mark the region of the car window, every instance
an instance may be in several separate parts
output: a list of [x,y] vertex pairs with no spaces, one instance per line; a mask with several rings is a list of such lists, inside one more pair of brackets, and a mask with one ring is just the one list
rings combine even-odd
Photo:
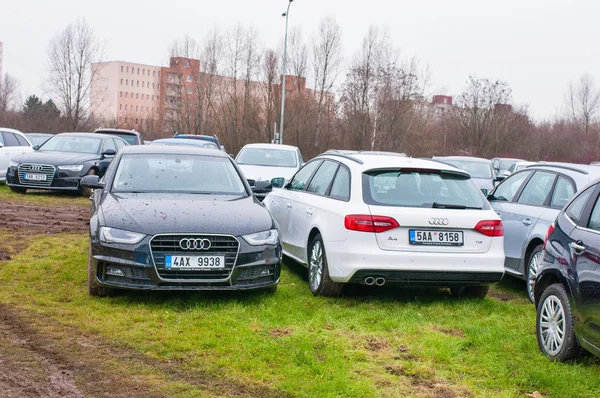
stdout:
[[13,133],[7,132],[3,132],[2,134],[4,137],[4,146],[19,146],[17,139]]
[[322,164],[317,171],[311,181],[306,191],[322,195],[324,195],[331,184],[337,170],[338,164],[334,162],[325,160]]
[[15,136],[18,142],[19,146],[30,146],[26,139],[21,136],[17,134],[15,134]]
[[566,209],[565,214],[576,224],[578,224],[581,218],[584,209],[589,198],[594,190],[595,186],[591,186],[583,192],[575,199],[571,203]]
[[556,175],[552,173],[540,171],[537,171],[528,182],[517,201],[517,203],[538,206],[543,206],[552,188]]
[[512,173],[516,171],[517,164],[515,163],[513,164],[512,164],[508,170],[511,174]]
[[344,200],[348,201],[350,197],[350,175],[348,170],[346,167],[340,166],[335,177],[330,193],[330,197],[336,199]]
[[319,161],[314,161],[307,164],[303,168],[298,171],[291,181],[289,189],[294,190],[304,190],[310,178],[313,173],[321,163],[320,159]]
[[493,178],[493,168],[490,163],[486,163],[477,161],[464,160],[460,159],[455,159],[441,158],[440,160],[443,162],[465,171],[469,173],[472,178],[491,179]]
[[3,135],[0,131],[0,144],[4,145]]
[[575,189],[571,181],[564,177],[559,176],[553,194],[551,202],[551,207],[561,209],[568,203],[575,193]]
[[126,146],[126,142],[123,141],[118,139],[114,139],[115,144],[116,148],[117,152],[118,151],[125,146]]
[[518,191],[522,185],[525,180],[531,175],[531,172],[524,172],[512,175],[500,184],[494,192],[493,194],[494,200],[505,201],[512,201],[515,195]]
[[106,139],[103,144],[102,152],[106,152],[106,151],[111,149],[115,151],[116,153],[116,147],[113,139]]
[[593,230],[600,231],[600,196],[596,201],[588,223],[588,228]]

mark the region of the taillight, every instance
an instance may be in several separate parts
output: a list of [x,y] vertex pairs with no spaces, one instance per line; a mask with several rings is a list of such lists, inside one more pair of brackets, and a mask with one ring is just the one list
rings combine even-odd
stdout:
[[387,231],[399,227],[399,223],[393,218],[385,216],[357,215],[346,215],[344,222],[345,228],[349,230],[364,232],[373,232],[378,233]]
[[501,220],[485,220],[479,222],[474,229],[479,232],[487,236],[494,237],[504,236],[504,230],[503,225]]
[[543,247],[545,250],[546,244],[549,238],[553,232],[555,228],[556,221],[554,221],[549,227],[546,234],[544,241]]

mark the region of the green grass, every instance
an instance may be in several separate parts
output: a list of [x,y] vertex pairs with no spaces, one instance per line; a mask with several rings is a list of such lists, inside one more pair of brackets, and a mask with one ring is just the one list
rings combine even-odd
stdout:
[[89,206],[89,199],[78,195],[72,192],[60,192],[37,190],[28,190],[26,194],[20,194],[12,192],[6,184],[0,182],[0,202],[6,201],[36,204],[44,205],[57,206],[74,205]]
[[[148,357],[175,364],[189,372],[242,383],[258,383],[297,397],[458,396],[513,397],[538,391],[545,397],[600,397],[600,362],[591,356],[571,364],[551,363],[539,353],[535,337],[535,309],[525,298],[522,284],[509,281],[494,289],[495,295],[510,296],[511,300],[455,300],[446,290],[384,289],[355,292],[338,299],[315,298],[310,294],[302,268],[294,264],[284,267],[278,293],[195,293],[191,294],[125,293],[113,298],[91,298],[86,293],[87,237],[75,235],[38,236],[28,248],[0,267],[0,302],[15,308],[47,316],[57,322],[133,348]],[[184,395],[198,393],[192,386],[167,386],[170,394],[185,391]]]

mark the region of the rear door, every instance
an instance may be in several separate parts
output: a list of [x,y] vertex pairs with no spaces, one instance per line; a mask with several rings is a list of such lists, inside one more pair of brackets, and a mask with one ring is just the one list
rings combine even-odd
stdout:
[[4,179],[6,176],[6,172],[10,161],[13,157],[25,152],[23,151],[25,147],[21,147],[17,139],[16,135],[11,132],[5,132],[0,133],[2,136],[3,147],[0,150],[0,178]]
[[463,252],[480,253],[489,251],[493,239],[478,232],[474,229],[479,222],[485,219],[490,220],[491,209],[476,184],[467,176],[435,171],[403,169],[384,171],[380,170],[363,173],[363,195],[372,216],[392,217],[398,222],[399,227],[376,234],[378,246],[383,250],[396,250],[418,252],[433,252],[446,253]]
[[572,263],[576,276],[575,285],[579,291],[575,292],[576,330],[577,336],[600,348],[600,199],[598,198],[600,190],[597,186],[593,193],[588,200],[587,205],[583,212],[582,217],[578,220],[577,225],[570,234],[570,249]]

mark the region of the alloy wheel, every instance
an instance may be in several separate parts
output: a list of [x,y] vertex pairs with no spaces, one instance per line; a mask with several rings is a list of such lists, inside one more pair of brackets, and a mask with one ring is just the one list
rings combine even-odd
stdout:
[[542,251],[538,251],[538,252],[531,256],[528,269],[527,282],[527,293],[529,298],[532,303],[534,302],[535,284],[537,275],[537,271],[541,262],[542,258]]
[[323,252],[321,242],[317,240],[313,244],[311,252],[309,271],[309,282],[311,289],[313,292],[317,291],[321,283],[323,275]]
[[565,330],[566,324],[563,306],[558,297],[550,294],[543,303],[540,316],[539,331],[542,343],[546,352],[552,356],[556,356],[562,350],[565,334]]

